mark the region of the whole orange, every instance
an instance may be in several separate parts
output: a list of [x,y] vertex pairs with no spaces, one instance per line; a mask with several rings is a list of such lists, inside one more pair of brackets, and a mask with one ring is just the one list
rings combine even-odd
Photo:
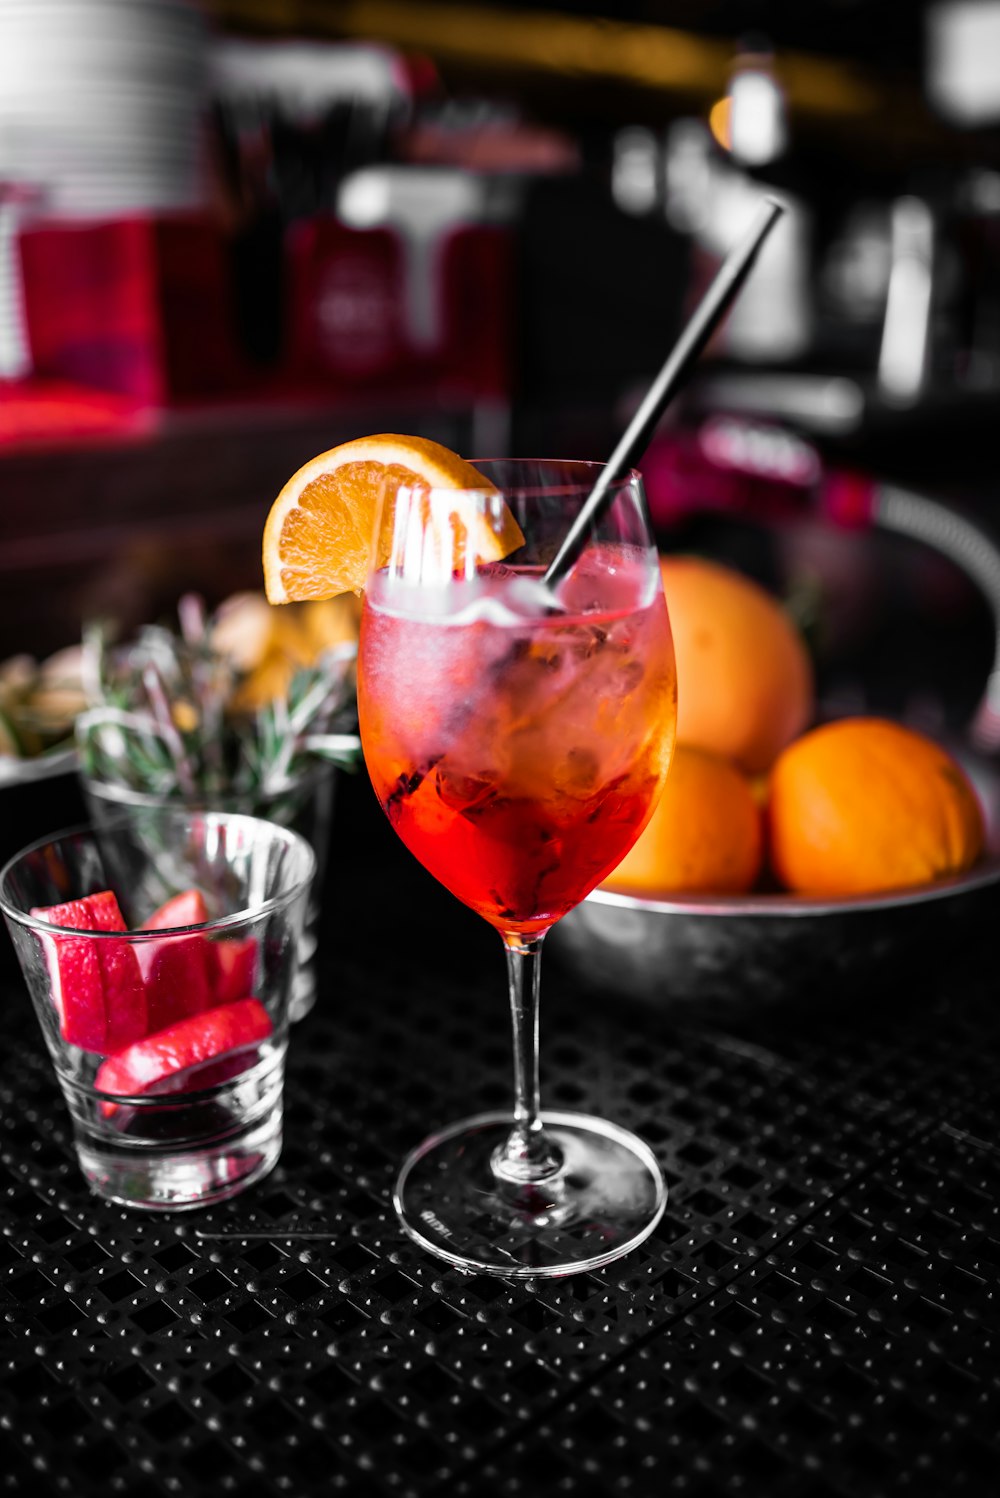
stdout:
[[921,885],[966,871],[981,854],[984,843],[983,815],[976,793],[962,768],[946,750],[922,734],[882,718],[860,717],[835,721],[811,731],[786,748],[771,771],[766,818],[769,855],[774,875],[790,890],[814,895],[849,896]]
[[631,850],[604,883],[606,888],[647,896],[664,896],[677,892],[737,893],[752,887],[762,862],[763,837],[761,815],[747,778],[729,762],[700,749],[677,745],[665,786],[649,823]]
[[810,723],[814,708],[813,669],[803,640],[780,604],[760,585],[732,568],[697,557],[661,557],[661,568],[675,646],[678,686],[678,740],[733,759],[750,774],[768,769],[781,749]]

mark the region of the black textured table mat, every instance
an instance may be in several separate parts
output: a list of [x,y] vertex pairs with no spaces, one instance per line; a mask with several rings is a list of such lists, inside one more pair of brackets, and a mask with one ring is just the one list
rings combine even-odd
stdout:
[[528,1287],[452,1272],[407,1243],[396,1226],[389,1194],[402,1154],[435,1126],[509,1101],[509,1036],[499,944],[361,816],[367,853],[344,860],[329,890],[320,1002],[291,1038],[283,1161],[271,1178],[230,1203],[197,1214],[136,1216],[88,1195],[74,1161],[69,1125],[27,999],[13,975],[3,977],[6,1044],[0,1057],[0,1465],[8,1493],[463,1494],[766,1493],[770,1495],[994,1494],[1000,1452],[1000,1380],[997,1353],[1000,1240],[996,999],[987,980],[956,979],[952,992],[908,993],[810,1014],[808,994],[794,1013],[672,1016],[581,990],[572,973],[550,960],[543,985],[543,1100],[601,1113],[642,1133],[656,1149],[670,1184],[668,1211],[656,1234],[631,1256],[598,1272]]

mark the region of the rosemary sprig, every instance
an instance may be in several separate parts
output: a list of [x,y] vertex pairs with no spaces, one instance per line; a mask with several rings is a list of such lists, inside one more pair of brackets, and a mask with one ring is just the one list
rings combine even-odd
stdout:
[[145,626],[133,642],[116,647],[109,626],[94,621],[85,628],[83,678],[89,706],[77,719],[76,734],[82,771],[87,777],[170,799],[189,801],[237,797],[249,805],[281,795],[324,761],[352,770],[359,764],[354,679],[355,644],[339,644],[293,676],[286,694],[253,711],[236,710],[235,699],[248,674],[213,645],[213,621],[199,598],[189,594],[179,602],[179,633],[158,625]]

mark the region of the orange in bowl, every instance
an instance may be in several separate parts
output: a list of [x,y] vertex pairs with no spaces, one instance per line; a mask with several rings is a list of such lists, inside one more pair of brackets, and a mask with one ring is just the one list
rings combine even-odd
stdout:
[[985,836],[982,809],[971,783],[955,759],[928,737],[883,718],[861,717],[838,720],[812,730],[783,750],[770,775],[766,820],[770,865],[779,882],[794,892],[816,896],[854,896],[924,885],[966,872],[982,854]]
[[760,585],[730,567],[694,557],[661,557],[661,569],[674,640],[678,683],[678,741],[732,759],[751,775],[768,769],[781,749],[805,729],[814,713],[814,686],[810,658],[796,627],[777,601]]
[[761,867],[763,840],[761,813],[748,780],[736,767],[715,755],[689,746],[677,745],[663,793],[646,828],[628,854],[603,883],[606,889],[646,897],[667,897],[676,893],[742,893],[752,888]]

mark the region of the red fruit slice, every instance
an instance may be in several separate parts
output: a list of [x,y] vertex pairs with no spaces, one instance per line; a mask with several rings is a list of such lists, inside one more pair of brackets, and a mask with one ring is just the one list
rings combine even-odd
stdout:
[[[107,1027],[103,985],[97,951],[98,943],[81,938],[44,935],[41,939],[50,976],[52,998],[59,1017],[60,1033],[67,1042],[86,1050],[104,1053]],[[53,925],[80,930],[95,929],[89,900],[78,900],[47,907],[32,907],[30,914]]]
[[205,900],[200,890],[193,888],[176,895],[160,906],[144,924],[142,930],[158,930],[187,927],[202,924],[208,921],[209,916]]
[[[273,1032],[273,1025],[263,1005],[255,998],[248,998],[177,1022],[168,1028],[136,1042],[103,1062],[96,1073],[95,1086],[100,1091],[129,1096],[182,1092],[205,1086],[206,1063],[218,1062],[222,1057],[236,1061],[238,1052],[243,1052],[246,1064],[237,1069],[242,1071],[253,1064],[258,1043]],[[117,1111],[116,1103],[101,1103],[102,1111],[107,1118]]]
[[[65,1041],[82,1049],[104,1054],[107,1026],[103,986],[95,943],[86,939],[45,935],[40,937],[50,975],[50,991],[58,1016],[60,1033]],[[30,912],[43,919],[48,919],[48,913],[39,907]]]
[[110,890],[49,907],[33,907],[29,913],[51,924],[80,931],[124,931],[126,927],[116,898]]
[[[47,936],[43,940],[51,976],[53,1000],[60,1018],[60,1032],[68,1043],[99,1053],[112,1052],[146,1034],[147,1008],[144,982],[133,951],[128,942]],[[35,907],[31,913],[51,924],[85,932],[126,931],[125,921],[112,891],[103,892],[51,907]]]
[[107,1028],[105,1051],[113,1053],[139,1039],[148,1032],[148,1005],[145,986],[134,948],[129,943],[105,940],[98,944],[98,955],[104,987]]
[[[103,982],[107,1030],[104,1051],[112,1053],[145,1035],[148,1028],[148,1008],[144,983],[134,948],[127,942],[102,941],[95,943]],[[126,931],[127,927],[115,895],[110,891],[103,891],[78,902],[88,907],[92,929],[108,932]]]
[[200,935],[181,935],[138,944],[136,951],[146,990],[149,1011],[147,1033],[153,1033],[213,1006],[217,1001],[214,989],[214,966],[210,944]]
[[210,945],[215,968],[215,988],[216,1002],[222,1004],[232,1002],[246,997],[252,993],[256,970],[257,942],[255,936],[218,940]]
[[[192,934],[137,945],[137,956],[146,986],[149,1008],[148,1033],[153,1033],[213,1006],[218,1001],[214,992],[215,964],[210,945],[204,935]],[[142,930],[169,930],[203,924],[210,918],[201,890],[190,888],[170,898],[143,923]]]

